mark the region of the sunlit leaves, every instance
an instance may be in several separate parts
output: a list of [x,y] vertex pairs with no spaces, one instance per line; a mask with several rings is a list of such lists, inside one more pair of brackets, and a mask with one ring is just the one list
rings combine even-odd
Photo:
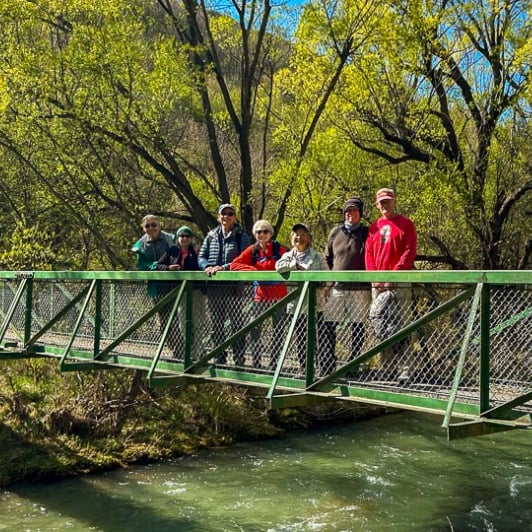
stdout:
[[56,260],[52,247],[52,240],[49,235],[44,232],[37,226],[28,228],[19,223],[13,223],[10,228],[9,237],[4,243],[3,251],[0,252],[0,269],[7,270],[48,270],[52,268]]
[[[420,241],[429,247],[428,231],[457,242],[457,253],[477,264],[476,251],[482,247],[484,264],[496,264],[506,222],[519,227],[505,201],[518,202],[526,190],[528,155],[523,139],[530,113],[530,3],[525,1],[317,0],[292,9],[292,5],[273,5],[260,0],[230,4],[214,2],[187,3],[140,0],[97,2],[90,0],[16,0],[0,5],[0,54],[0,148],[4,164],[0,204],[26,228],[37,223],[52,234],[63,255],[71,238],[82,251],[82,264],[118,267],[128,265],[124,242],[138,236],[138,218],[150,209],[167,217],[167,223],[196,222],[205,231],[214,220],[211,214],[222,196],[246,207],[247,225],[257,216],[271,218],[284,235],[293,219],[313,222],[317,242],[338,219],[338,205],[347,195],[359,194],[368,202],[367,219],[378,215],[370,209],[375,189],[388,184],[398,190],[401,208],[416,221],[423,236]],[[51,223],[61,205],[66,223],[59,227]],[[9,192],[22,176],[25,186]],[[267,23],[264,35],[259,32],[261,22]],[[438,200],[446,197],[452,209]]]

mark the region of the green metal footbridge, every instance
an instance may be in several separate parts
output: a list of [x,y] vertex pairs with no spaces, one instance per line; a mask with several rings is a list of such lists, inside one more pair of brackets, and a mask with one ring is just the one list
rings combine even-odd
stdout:
[[[262,389],[272,408],[299,407],[337,401],[352,401],[402,409],[422,411],[440,415],[450,438],[517,428],[532,428],[532,271],[305,272],[293,272],[285,277],[273,272],[221,272],[211,279],[200,272],[67,272],[23,271],[0,273],[0,359],[41,357],[56,358],[62,371],[125,368],[144,371],[150,386],[183,385],[189,383],[228,382]],[[402,302],[400,326],[385,337],[378,336],[368,308],[356,305],[331,310],[340,317],[334,324],[334,346],[323,347],[331,286],[341,291],[354,282],[388,281],[410,290],[411,298]],[[257,304],[253,300],[254,284],[283,282],[288,287],[288,295],[279,301]],[[147,283],[156,283],[158,296],[152,300],[147,293]]]

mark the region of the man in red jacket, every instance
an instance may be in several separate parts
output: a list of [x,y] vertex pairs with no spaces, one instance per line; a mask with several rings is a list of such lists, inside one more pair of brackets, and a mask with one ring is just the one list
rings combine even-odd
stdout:
[[[365,261],[367,270],[408,270],[413,269],[417,248],[417,237],[414,223],[408,218],[396,212],[396,199],[394,190],[387,188],[381,188],[376,195],[376,205],[382,216],[370,225],[368,238],[366,242]],[[411,287],[409,283],[373,282],[372,287],[372,309],[369,315],[378,338],[383,339],[403,327],[408,320],[411,300]],[[383,361],[389,363],[393,359],[394,370],[399,370],[398,380],[409,380],[409,367],[403,363],[399,369],[399,358],[404,354],[407,340],[395,345],[392,353],[381,353]],[[381,304],[382,300],[391,303]],[[393,308],[392,316],[388,311]]]

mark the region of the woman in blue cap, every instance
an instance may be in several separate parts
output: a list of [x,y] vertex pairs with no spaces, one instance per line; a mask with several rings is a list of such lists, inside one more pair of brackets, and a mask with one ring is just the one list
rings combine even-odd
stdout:
[[[191,271],[198,271],[199,269],[197,252],[193,244],[193,234],[191,229],[186,226],[181,226],[176,233],[176,240],[177,244],[170,247],[166,253],[158,260],[156,269],[159,271],[178,271],[182,270]],[[170,331],[169,336],[169,344],[172,349],[174,357],[183,359],[183,343],[182,332],[177,325],[176,321],[175,324]],[[201,314],[204,306],[202,301],[203,297],[200,290],[194,290],[193,305],[194,323],[197,328],[201,322]],[[182,304],[178,309],[180,322],[182,329],[185,322],[185,309]],[[198,341],[202,336],[196,331],[194,337],[196,341],[193,344],[193,353],[195,353],[199,346]],[[164,323],[167,323],[172,306],[169,304],[164,308],[165,318]],[[173,288],[176,283],[167,284],[168,289]]]
[[198,254],[193,245],[193,234],[191,229],[186,226],[181,226],[176,233],[176,239],[177,245],[171,246],[168,250],[158,261],[157,270],[164,271],[168,271],[189,270],[196,271],[200,270],[198,263]]

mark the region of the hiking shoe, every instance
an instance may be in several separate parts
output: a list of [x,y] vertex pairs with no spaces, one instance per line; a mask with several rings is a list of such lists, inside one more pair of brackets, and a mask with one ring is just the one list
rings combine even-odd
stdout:
[[404,367],[401,371],[397,379],[399,382],[405,382],[410,380],[411,376],[410,371],[408,367]]

